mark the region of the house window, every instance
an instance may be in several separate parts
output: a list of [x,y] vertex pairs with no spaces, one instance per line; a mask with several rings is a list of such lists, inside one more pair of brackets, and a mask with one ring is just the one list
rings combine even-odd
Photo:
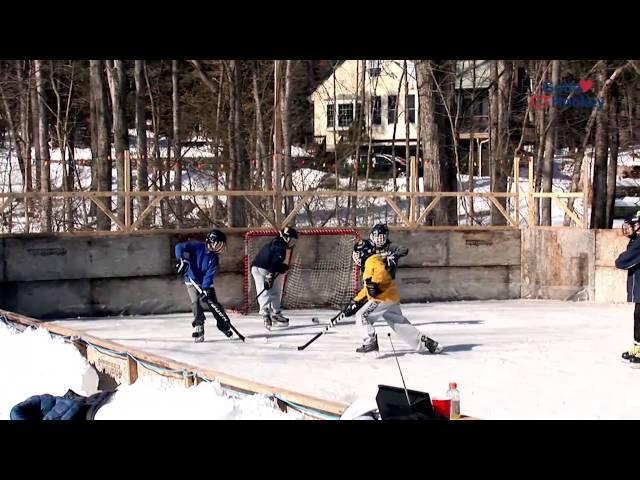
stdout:
[[353,103],[344,103],[338,105],[338,127],[346,127],[350,126],[353,121],[353,116],[354,110]]
[[388,98],[388,124],[392,124],[396,123],[397,119],[397,96],[393,95],[389,95]]
[[381,114],[382,116],[381,107],[381,96],[376,96],[372,98],[371,110],[372,122],[373,125],[381,125]]
[[408,120],[411,123],[415,123],[415,116],[416,112],[415,103],[415,95],[407,95],[406,97],[406,101],[405,105],[406,113]]
[[367,60],[367,70],[370,76],[372,77],[379,76],[381,72],[382,60]]
[[333,104],[328,104],[327,107],[326,111],[327,117],[327,127],[329,128],[334,127],[335,123],[335,105]]

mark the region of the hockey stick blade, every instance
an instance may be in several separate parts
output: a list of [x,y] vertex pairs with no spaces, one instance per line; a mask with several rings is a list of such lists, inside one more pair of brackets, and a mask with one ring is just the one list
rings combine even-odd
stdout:
[[305,349],[319,338],[331,328],[335,326],[340,318],[344,315],[342,311],[336,315],[329,320],[329,325],[323,329],[323,330],[316,334],[308,342],[301,346],[297,347],[298,351],[301,351]]

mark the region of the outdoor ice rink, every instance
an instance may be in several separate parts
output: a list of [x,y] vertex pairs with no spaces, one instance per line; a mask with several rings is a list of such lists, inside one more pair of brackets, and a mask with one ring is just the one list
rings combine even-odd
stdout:
[[[408,388],[429,392],[432,397],[444,394],[449,382],[458,382],[463,414],[486,419],[640,419],[640,369],[634,369],[620,359],[620,354],[632,344],[632,305],[532,300],[468,301],[402,305],[404,313],[415,326],[446,346],[441,355],[422,355],[409,351],[397,335],[392,338]],[[356,355],[355,348],[361,344],[352,316],[303,351],[296,350],[322,328],[310,320],[316,315],[322,324],[336,312],[328,310],[289,310],[290,326],[266,332],[258,315],[231,315],[232,322],[247,339],[247,343],[226,339],[217,329],[209,313],[207,317],[205,343],[192,343],[191,314],[59,320],[55,322],[94,336],[176,360],[326,399],[350,403],[360,396],[374,397],[379,384],[402,385],[387,333],[386,324],[376,324],[380,345],[380,354]]]

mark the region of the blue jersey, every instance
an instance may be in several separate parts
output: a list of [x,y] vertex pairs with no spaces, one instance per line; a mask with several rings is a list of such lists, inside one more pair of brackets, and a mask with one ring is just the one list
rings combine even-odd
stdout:
[[219,261],[218,255],[209,251],[204,242],[190,241],[188,242],[178,243],[175,248],[175,255],[178,260],[183,259],[189,260],[190,264],[189,268],[185,273],[185,283],[189,283],[190,278],[202,288],[206,289],[214,285],[214,279]]

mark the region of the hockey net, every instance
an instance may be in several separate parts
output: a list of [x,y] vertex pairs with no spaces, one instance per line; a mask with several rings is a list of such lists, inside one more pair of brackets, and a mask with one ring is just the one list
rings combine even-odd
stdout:
[[[323,228],[299,230],[299,237],[293,249],[287,251],[286,263],[290,266],[285,276],[281,303],[284,309],[332,308],[343,308],[357,292],[359,270],[352,261],[352,252],[354,244],[361,237],[356,229]],[[258,310],[256,295],[262,290],[262,285],[257,292],[251,274],[251,264],[263,246],[270,242],[279,233],[274,230],[249,231],[245,235],[244,278],[244,313],[254,312]]]

